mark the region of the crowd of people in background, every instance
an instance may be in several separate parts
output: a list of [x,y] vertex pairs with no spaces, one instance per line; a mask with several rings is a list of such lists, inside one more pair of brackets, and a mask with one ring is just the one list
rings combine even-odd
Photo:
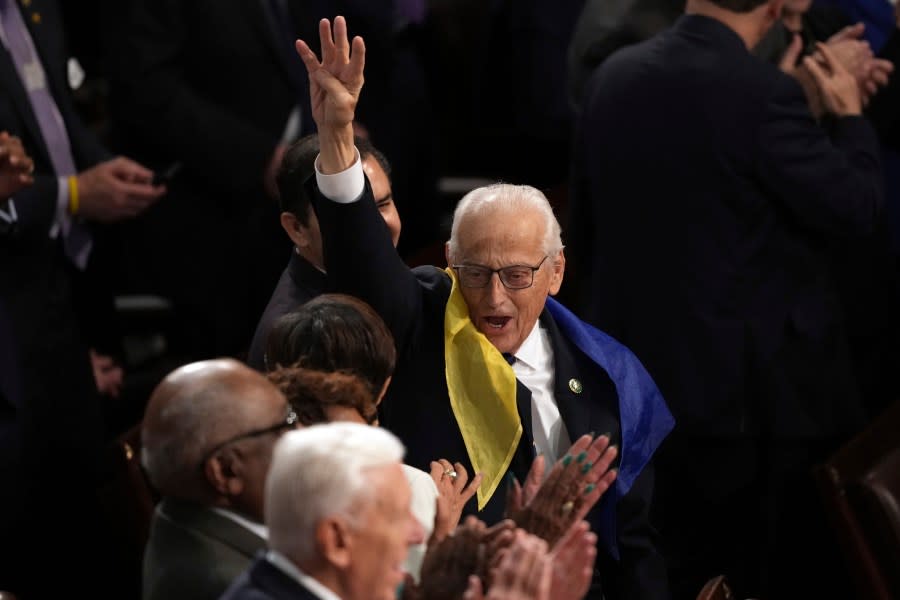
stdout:
[[[653,599],[692,599],[707,579],[725,573],[739,597],[853,596],[849,580],[809,471],[857,433],[900,394],[895,365],[900,361],[900,163],[898,153],[900,10],[881,0],[582,0],[566,3],[453,0],[265,0],[242,2],[0,0],[0,479],[0,587],[28,600],[78,591],[141,598]],[[137,582],[132,578],[97,490],[110,476],[105,449],[127,431],[140,431],[142,469],[158,497]],[[154,306],[149,326],[127,308],[135,297]]]

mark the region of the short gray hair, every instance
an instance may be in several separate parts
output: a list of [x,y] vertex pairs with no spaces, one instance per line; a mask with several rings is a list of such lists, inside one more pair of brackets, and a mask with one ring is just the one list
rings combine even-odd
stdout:
[[198,469],[203,458],[217,438],[228,432],[245,421],[244,402],[232,381],[216,381],[206,380],[192,383],[181,388],[160,412],[156,428],[142,428],[141,461],[152,484],[164,495],[170,495],[179,490],[179,495],[190,494],[196,484]]
[[388,431],[375,427],[347,422],[334,422],[287,432],[276,445],[266,483],[265,500],[265,522],[269,529],[269,547],[297,561],[313,558],[315,551],[315,529],[322,520],[331,515],[342,514],[349,517],[349,510],[371,489],[363,470],[401,463],[405,450],[400,441]]
[[546,196],[539,190],[531,186],[498,183],[478,188],[469,192],[460,200],[455,209],[448,248],[448,253],[452,261],[458,259],[459,245],[459,224],[466,218],[480,216],[494,210],[501,210],[512,214],[528,210],[538,212],[544,218],[544,231],[543,250],[546,255],[554,256],[562,250],[561,227]]

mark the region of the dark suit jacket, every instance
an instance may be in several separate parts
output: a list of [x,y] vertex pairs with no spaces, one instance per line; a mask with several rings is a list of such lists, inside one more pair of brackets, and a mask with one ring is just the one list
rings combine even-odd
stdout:
[[263,557],[261,555],[247,571],[243,573],[225,593],[220,600],[319,600],[311,592],[283,572]]
[[266,371],[265,356],[268,335],[275,321],[280,317],[295,310],[301,305],[324,292],[326,284],[325,275],[295,252],[292,256],[280,279],[258,324],[250,346],[247,362],[251,367],[260,371]]
[[[24,438],[29,447],[23,456],[31,463],[32,477],[64,453],[73,462],[89,468],[81,459],[90,460],[91,447],[99,444],[101,421],[85,345],[80,315],[76,314],[73,288],[74,268],[64,254],[59,241],[50,239],[49,232],[57,211],[58,183],[46,145],[12,58],[4,47],[0,47],[0,128],[19,136],[35,164],[35,184],[15,194],[13,199],[19,219],[16,228],[0,238],[0,297],[10,317],[10,338],[22,376],[20,417],[25,428]],[[83,170],[107,157],[106,152],[75,112],[67,81],[67,56],[58,4],[52,0],[33,0],[28,7],[21,10],[47,77],[47,85],[55,101],[67,131],[76,167]],[[58,419],[61,409],[67,413],[65,424]],[[67,399],[70,410],[62,408],[63,399]],[[38,24],[32,17],[33,13],[41,16]]]
[[823,436],[850,430],[860,423],[857,395],[847,360],[844,336],[823,239],[870,232],[882,205],[881,168],[874,131],[861,116],[830,121],[831,140],[810,115],[802,91],[795,81],[752,56],[732,29],[703,16],[684,16],[669,30],[648,42],[622,50],[602,65],[592,79],[581,121],[575,168],[571,248],[590,296],[584,314],[639,355],[672,409],[681,432],[717,436],[767,433],[779,437]]
[[[462,462],[472,474],[472,467],[449,401],[445,377],[443,334],[444,311],[450,290],[450,277],[432,266],[409,270],[397,255],[368,190],[357,203],[339,204],[321,198],[317,205],[330,287],[363,298],[382,316],[394,335],[398,349],[398,364],[382,408],[382,424],[399,436],[407,448],[406,464],[423,469],[438,458]],[[602,590],[608,598],[665,598],[665,569],[654,547],[654,533],[647,518],[652,486],[652,474],[649,468],[640,475],[631,490],[616,506],[618,545],[623,559],[618,564],[601,552],[597,568],[602,575]],[[553,346],[556,372],[554,394],[571,440],[591,431],[611,434],[614,443],[620,440],[617,393],[609,377],[562,336],[546,310],[540,324],[547,329]],[[534,456],[529,419],[531,402],[529,391],[520,382],[517,396],[525,432],[510,469],[521,482]],[[502,518],[506,489],[502,485],[479,516],[490,524]],[[582,381],[584,392],[575,395],[567,385],[572,377]],[[599,518],[597,509],[588,516],[596,531]],[[599,579],[589,597],[599,597],[601,592]],[[475,499],[466,508],[467,513],[476,512]]]
[[142,600],[218,599],[237,577],[250,566],[255,555],[266,548],[266,540],[231,520],[206,507],[166,498],[157,506],[144,556]]

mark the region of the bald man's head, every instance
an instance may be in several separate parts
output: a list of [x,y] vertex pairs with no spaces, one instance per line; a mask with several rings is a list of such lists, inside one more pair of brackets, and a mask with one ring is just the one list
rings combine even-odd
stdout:
[[154,390],[146,408],[142,426],[142,461],[152,483],[162,495],[200,502],[209,502],[216,494],[204,472],[204,464],[211,451],[233,439],[242,440],[248,439],[247,433],[267,428],[284,420],[287,403],[279,391],[263,376],[239,362],[229,359],[216,359],[188,364],[173,371]]

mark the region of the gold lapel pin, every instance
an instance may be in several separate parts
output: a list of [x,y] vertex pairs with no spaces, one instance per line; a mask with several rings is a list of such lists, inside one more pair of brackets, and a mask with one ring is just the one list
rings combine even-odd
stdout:
[[580,394],[583,390],[583,385],[577,378],[573,378],[568,381],[568,386],[571,391],[576,394]]
[[27,8],[31,5],[32,1],[33,0],[21,0],[21,3],[23,7]]
[[34,24],[40,24],[42,20],[41,14],[36,12],[31,14],[31,19]]

